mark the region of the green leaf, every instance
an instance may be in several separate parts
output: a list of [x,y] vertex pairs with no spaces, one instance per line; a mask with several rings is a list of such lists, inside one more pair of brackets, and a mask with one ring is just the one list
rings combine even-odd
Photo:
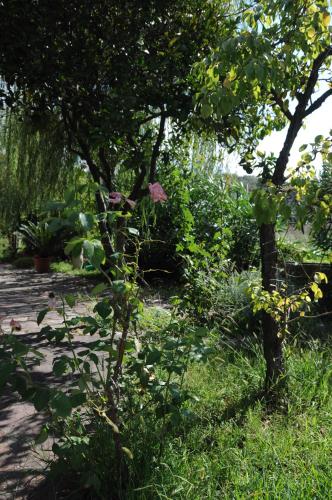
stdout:
[[69,396],[70,400],[70,402],[73,408],[80,406],[82,406],[86,401],[86,394],[83,392],[76,392],[74,393],[73,393]]
[[40,432],[38,436],[36,437],[35,442],[36,445],[39,445],[46,441],[48,437],[48,429],[47,427],[43,427]]
[[91,261],[92,257],[93,259],[94,251],[94,245],[91,241],[87,240],[84,240],[83,244],[83,248],[85,256]]
[[40,311],[37,316],[37,324],[40,325],[44,319],[46,315],[49,311],[49,309],[44,309]]
[[78,256],[81,254],[82,248],[84,242],[84,238],[74,238],[68,242],[64,250],[66,255],[69,255]]
[[313,156],[309,153],[307,153],[302,156],[302,160],[307,163],[309,163],[313,160]]
[[157,350],[158,349],[153,349],[152,351],[148,353],[146,360],[146,364],[151,365],[156,363],[160,360],[162,355],[161,351]]
[[204,103],[201,107],[201,112],[202,118],[206,119],[210,117],[213,111],[213,109],[211,105],[207,103]]
[[112,282],[112,288],[114,292],[118,294],[122,294],[125,293],[126,289],[126,286],[125,281],[121,280],[116,280]]
[[100,241],[98,240],[85,240],[83,244],[83,247],[84,253],[94,267],[99,268],[101,265],[105,260],[105,253],[102,245]]
[[53,366],[53,373],[58,377],[62,376],[65,372],[66,373],[68,366],[68,358],[66,357],[62,357],[55,360],[54,359]]
[[70,399],[65,393],[58,391],[51,401],[51,406],[55,411],[57,416],[65,418],[69,416],[71,414],[72,408],[71,402]]
[[101,318],[105,319],[112,314],[113,314],[113,310],[112,307],[109,302],[108,299],[106,299],[102,301],[97,303],[94,308],[94,312],[97,312],[101,317]]
[[64,296],[65,301],[70,308],[73,308],[75,306],[76,302],[76,297],[72,294],[68,294]]
[[329,13],[330,12],[325,11],[323,14],[322,19],[322,23],[324,27],[328,27],[330,23],[331,17]]
[[91,293],[93,294],[91,295],[97,295],[103,293],[108,287],[109,286],[105,283],[100,283],[94,287]]
[[36,410],[39,411],[46,409],[49,403],[51,393],[49,389],[41,388],[39,390],[38,388],[32,399],[32,401],[34,405]]
[[79,220],[82,226],[85,231],[89,231],[94,227],[95,219],[94,215],[90,213],[81,213],[83,212],[79,213]]
[[128,233],[132,235],[139,236],[139,230],[135,228],[131,227],[126,228],[128,229]]

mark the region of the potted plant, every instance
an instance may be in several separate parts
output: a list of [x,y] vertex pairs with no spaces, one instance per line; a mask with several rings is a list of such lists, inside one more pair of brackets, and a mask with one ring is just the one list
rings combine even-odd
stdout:
[[35,269],[37,273],[45,273],[50,272],[50,266],[52,251],[55,241],[55,235],[50,231],[48,222],[42,222],[34,223],[30,221],[21,225],[18,232],[26,243],[35,251],[34,260]]

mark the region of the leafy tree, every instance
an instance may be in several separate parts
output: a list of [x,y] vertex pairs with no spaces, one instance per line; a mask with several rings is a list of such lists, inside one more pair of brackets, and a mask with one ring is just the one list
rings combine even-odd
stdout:
[[[197,73],[203,84],[203,90],[200,95],[201,121],[218,130],[219,138],[231,147],[241,148],[243,155],[242,164],[249,173],[258,167],[263,185],[255,198],[257,220],[260,230],[260,236],[263,289],[270,294],[277,288],[277,254],[275,226],[278,215],[278,197],[285,182],[290,153],[296,138],[307,117],[316,111],[332,94],[330,14],[327,1],[279,0],[271,1],[255,2],[251,8],[243,1],[243,9],[238,16],[230,18],[228,35],[222,38],[210,57],[197,66]],[[284,373],[282,347],[283,335],[277,322],[266,310],[263,314],[264,352],[267,364],[266,381],[267,388],[272,388]],[[282,130],[285,126],[286,130],[285,141],[278,155],[267,156],[261,153],[253,154],[259,141],[274,130]]]
[[[329,212],[319,220],[319,224],[313,224],[312,237],[315,246],[331,255],[332,245],[332,222],[331,213]],[[327,161],[323,164],[321,176],[318,181],[313,183],[312,187],[315,191],[314,196],[319,199],[321,203],[326,204],[327,200],[331,199],[332,193],[332,163]]]
[[[155,180],[157,163],[165,134],[167,120],[172,119],[173,132],[186,124],[193,108],[194,87],[190,77],[191,65],[207,51],[208,45],[213,42],[220,19],[216,14],[213,3],[203,0],[185,0],[175,3],[170,1],[106,0],[88,1],[74,0],[70,2],[63,0],[51,4],[43,0],[23,4],[17,0],[4,0],[0,5],[1,26],[0,43],[0,72],[6,84],[1,96],[5,105],[15,108],[23,107],[35,125],[42,127],[49,116],[55,116],[63,127],[64,137],[69,150],[80,157],[86,163],[95,182],[103,184],[108,192],[117,191],[117,172],[127,169],[132,180],[127,196],[135,202],[147,193],[147,183]],[[100,219],[100,225],[104,245],[109,253],[113,251],[107,221]],[[98,211],[105,212],[108,208],[108,200],[100,190],[97,194]]]
[[30,214],[36,214],[50,197],[62,196],[69,183],[75,184],[76,180],[81,172],[74,157],[68,151],[63,143],[62,135],[57,122],[50,121],[45,125],[42,133],[37,129],[33,128],[29,120],[21,113],[13,113],[8,109],[0,114],[0,215],[1,229],[9,234],[18,227],[19,222]]

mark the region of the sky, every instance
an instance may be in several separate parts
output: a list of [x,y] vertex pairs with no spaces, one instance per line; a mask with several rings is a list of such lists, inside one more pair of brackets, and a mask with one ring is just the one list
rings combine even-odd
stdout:
[[[302,144],[306,144],[313,141],[316,136],[321,134],[324,136],[329,134],[329,132],[332,128],[332,96],[330,96],[320,108],[312,113],[306,120],[305,125],[300,131],[292,149],[289,164],[289,166],[295,166],[301,155],[298,150]],[[258,149],[267,153],[273,152],[277,155],[282,147],[286,133],[286,128],[282,131],[273,133],[269,136],[264,138],[259,145]],[[239,175],[245,175],[246,173],[238,164],[239,158],[234,155],[233,157],[229,158],[229,171],[230,171]],[[317,166],[317,170],[319,173],[320,165],[318,161]]]

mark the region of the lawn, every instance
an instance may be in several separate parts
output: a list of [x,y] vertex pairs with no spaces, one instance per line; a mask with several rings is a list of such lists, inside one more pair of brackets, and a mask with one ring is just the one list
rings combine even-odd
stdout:
[[[331,498],[332,470],[332,425],[332,343],[315,339],[290,341],[285,349],[290,390],[278,412],[270,412],[260,395],[264,376],[264,363],[259,342],[253,339],[243,343],[220,341],[214,332],[212,338],[217,344],[217,353],[205,364],[192,364],[186,376],[186,385],[198,400],[190,405],[195,415],[192,421],[174,428],[165,438],[161,457],[151,469],[151,454],[156,453],[156,443],[145,441],[147,455],[146,468],[142,468],[142,461],[137,464],[137,479],[141,486],[133,485],[127,498],[135,499],[198,499],[288,499]],[[168,319],[156,308],[147,311],[143,324],[151,323],[151,317],[156,316],[155,328],[160,328]]]
[[263,358],[257,343],[249,342],[245,350],[241,345],[231,346],[224,343],[219,345],[218,354],[206,365],[192,365],[187,375],[186,384],[199,399],[192,407],[196,415],[190,424],[178,428],[166,438],[160,462],[145,471],[138,469],[138,475],[142,477],[142,486],[131,491],[129,497],[134,499],[188,499],[192,500],[224,498],[229,499],[288,499],[331,498],[332,470],[331,456],[332,440],[331,418],[332,414],[332,369],[331,362],[332,346],[311,339],[305,346],[288,345],[286,351],[289,385],[289,393],[279,412],[269,412],[260,397],[260,393],[264,370]]

